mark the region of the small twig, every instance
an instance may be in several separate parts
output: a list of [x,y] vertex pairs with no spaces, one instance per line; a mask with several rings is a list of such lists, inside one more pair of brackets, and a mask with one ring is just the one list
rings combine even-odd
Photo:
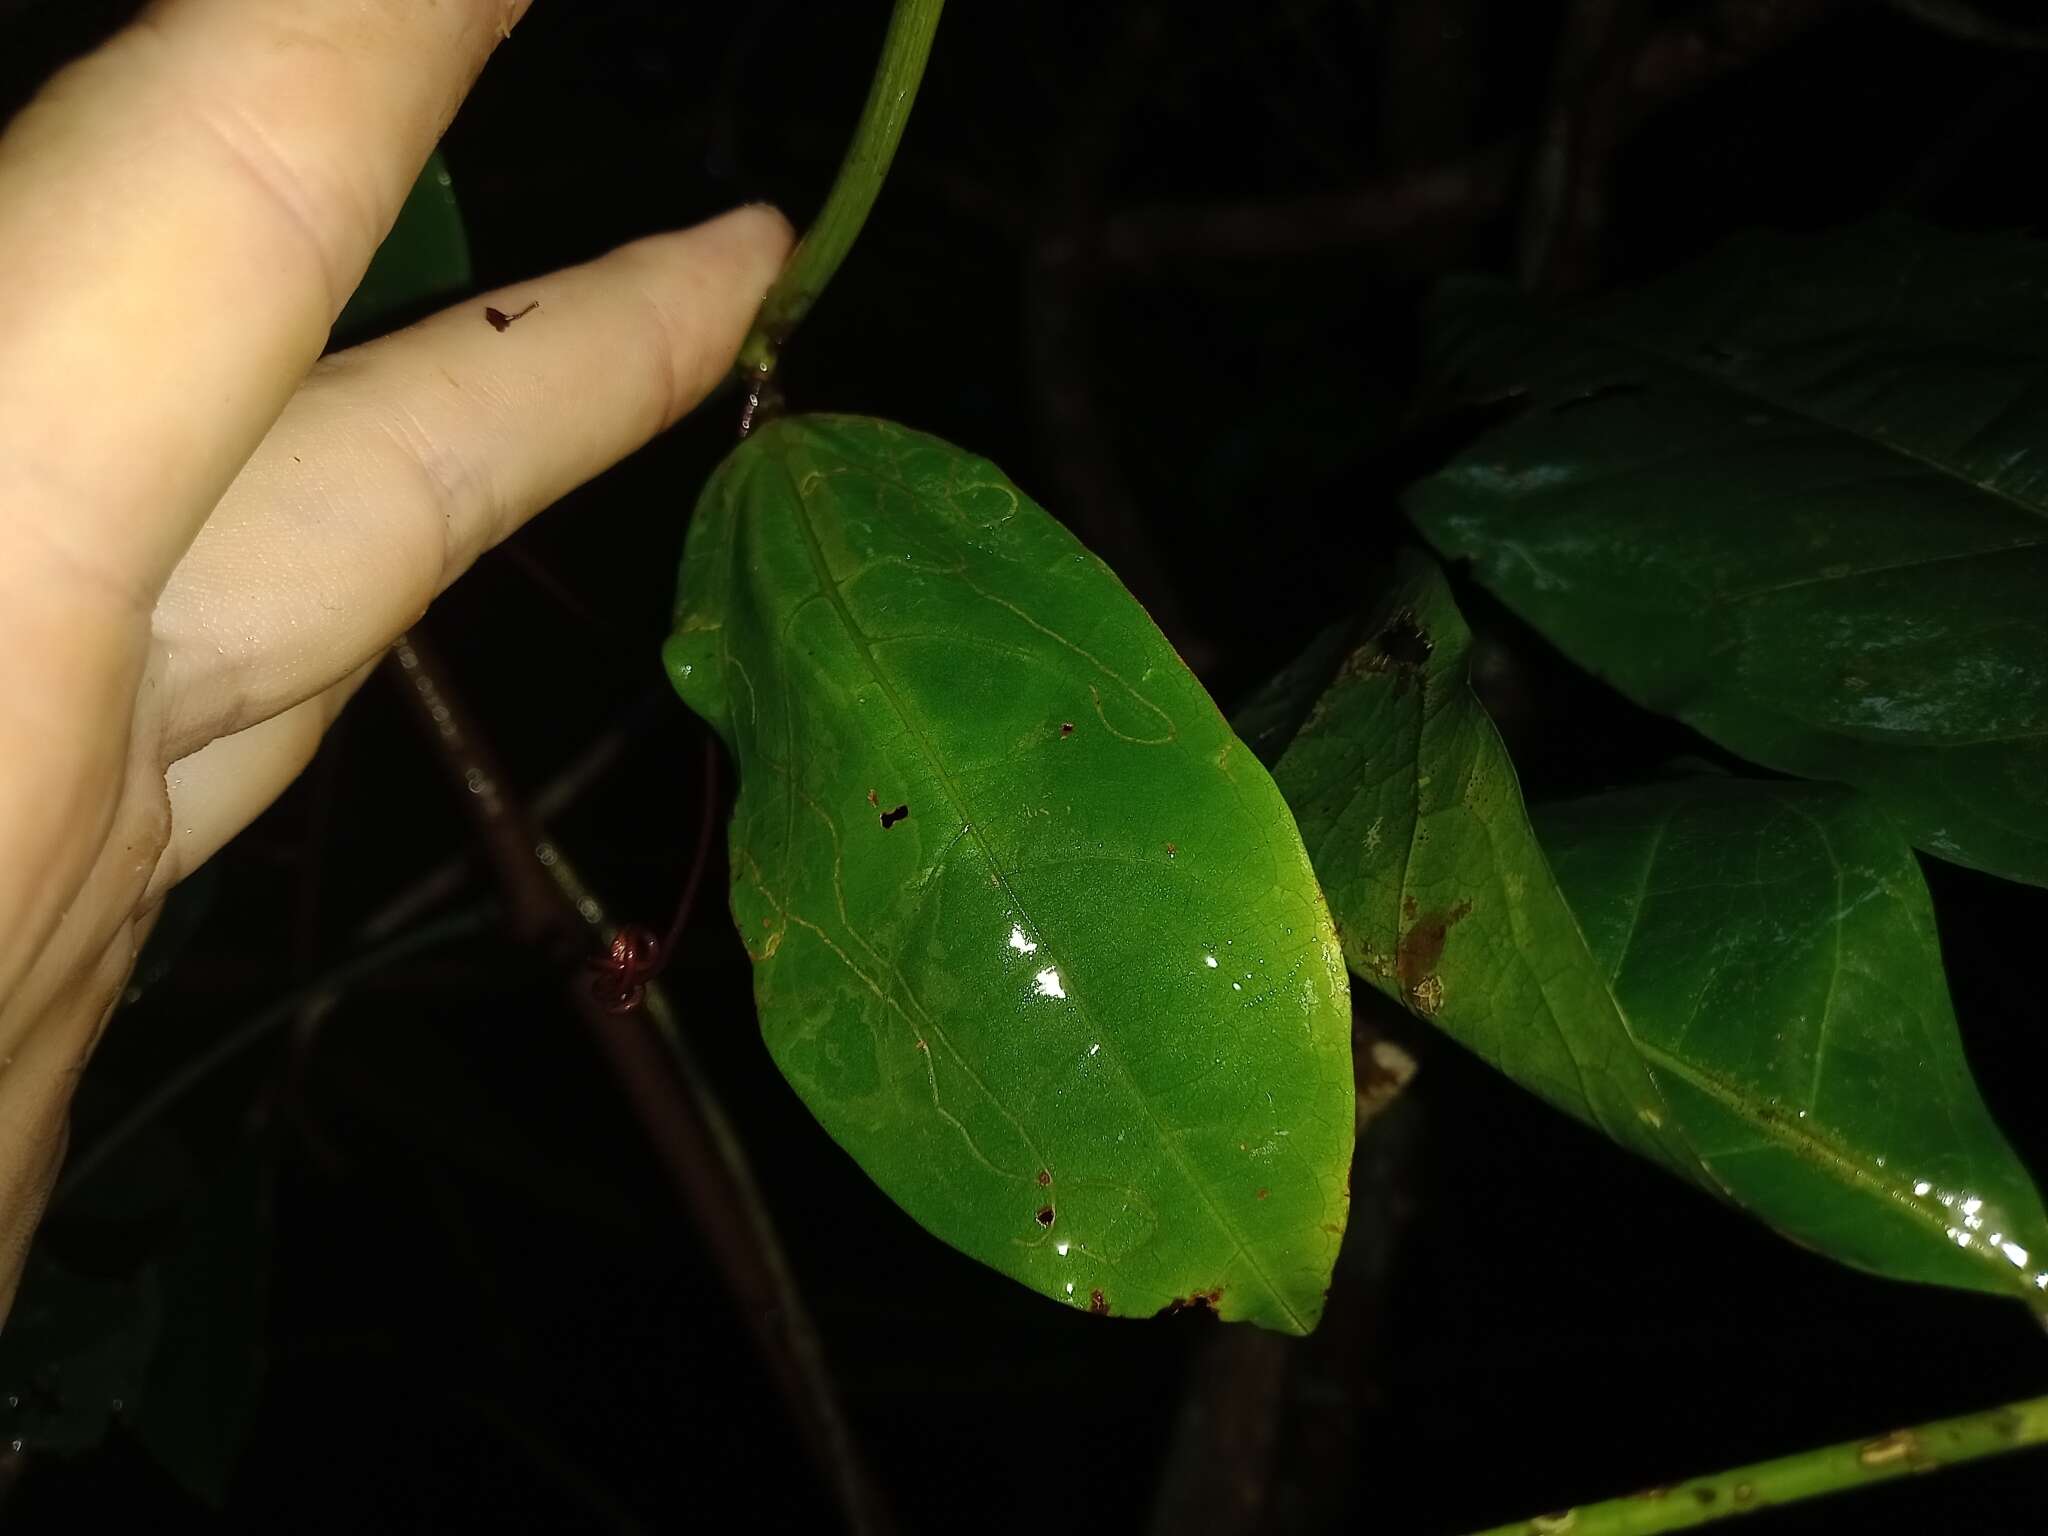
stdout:
[[1474,1536],[1653,1536],[1766,1509],[2008,1452],[2048,1441],[2048,1397],[2041,1397],[1864,1439],[1840,1443],[1647,1490],[1632,1495],[1495,1527]]
[[737,370],[748,397],[740,435],[745,436],[771,384],[781,348],[833,276],[859,234],[886,177],[914,103],[944,0],[896,0],[868,97],[850,145],[825,202],[765,298],[738,356]]
[[1630,77],[1636,113],[1677,102],[1783,48],[1837,15],[1872,4],[1872,0],[1709,0],[1694,12],[1652,34],[1636,56]]
[[2019,24],[1988,15],[1967,0],[1888,0],[1892,9],[1926,26],[1961,40],[2009,50],[2032,51],[2048,50],[2048,26]]
[[[647,690],[630,708],[625,718],[592,741],[554,777],[532,796],[530,814],[542,824],[552,821],[604,778],[649,725],[673,708],[673,694],[665,685]],[[393,895],[365,921],[357,936],[364,940],[375,939],[400,928],[441,903],[462,886],[475,860],[467,849],[447,859]]]
[[488,930],[499,914],[495,903],[480,903],[372,946],[276,1002],[225,1034],[163,1081],[69,1165],[51,1200],[54,1210],[156,1118],[222,1066],[278,1028],[295,1020],[312,1001],[339,993],[358,980],[425,950]]
[[1512,180],[1513,157],[1510,147],[1502,144],[1482,153],[1363,187],[1285,200],[1141,205],[1103,218],[1093,249],[1105,262],[1135,269],[1148,269],[1167,259],[1260,260],[1291,257],[1352,246],[1433,245],[1483,222],[1500,209]]
[[[1443,256],[1503,208],[1523,152],[1519,141],[1505,141],[1357,187],[1291,199],[1143,205],[1102,214],[1097,223],[1072,229],[1062,238],[1076,259],[1143,271],[1184,260],[1255,261],[1281,259],[1358,246],[1380,267],[1439,271]],[[1698,9],[1648,35],[1610,78],[1627,84],[1608,127],[1615,148],[1649,115],[1751,65],[1838,14],[1875,0],[1712,0]],[[1029,236],[1028,222],[970,177],[940,172],[927,177],[955,206],[1015,239]]]
[[699,824],[691,863],[677,907],[662,946],[661,958],[664,967],[673,959],[693,911],[715,838],[719,803],[719,772],[720,754],[717,741],[707,734],[702,759]]
[[454,692],[445,668],[417,632],[396,642],[392,659],[401,684],[484,838],[491,862],[514,910],[534,915],[530,937],[552,939],[564,952],[569,1000],[608,1062],[678,1194],[698,1225],[849,1528],[862,1533],[888,1531],[893,1523],[844,1418],[815,1330],[739,1142],[677,1026],[674,1008],[658,986],[647,989],[643,1017],[608,1014],[577,960],[609,944],[617,931],[600,902],[507,788],[488,743]]
[[1643,20],[1639,0],[1572,0],[1559,48],[1544,129],[1531,164],[1519,252],[1520,277],[1528,287],[1570,292],[1590,285],[1597,276],[1598,250],[1606,224],[1614,159],[1631,117],[1630,82]]

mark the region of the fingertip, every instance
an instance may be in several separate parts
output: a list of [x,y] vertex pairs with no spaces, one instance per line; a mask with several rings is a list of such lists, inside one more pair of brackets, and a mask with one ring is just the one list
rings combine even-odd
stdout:
[[787,217],[774,205],[764,202],[752,202],[741,205],[689,229],[679,232],[678,238],[699,246],[711,243],[730,250],[737,261],[759,280],[763,293],[785,263],[796,242],[796,232]]

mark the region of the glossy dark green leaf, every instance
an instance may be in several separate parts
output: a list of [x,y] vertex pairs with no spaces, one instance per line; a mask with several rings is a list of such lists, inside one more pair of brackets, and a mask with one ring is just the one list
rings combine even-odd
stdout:
[[414,318],[436,302],[451,299],[471,285],[472,271],[466,232],[447,167],[438,150],[432,154],[400,210],[399,215],[332,329],[337,345],[349,345],[398,322]]
[[2048,1285],[2048,1220],[2035,1187],[1986,1111],[1968,1072],[1947,990],[1929,898],[1912,848],[1870,797],[1834,785],[1692,777],[1537,809],[1534,825],[1560,885],[1686,1134],[1710,1170],[1741,1202],[1793,1238],[1868,1270],[2039,1299]]
[[1676,715],[1737,753],[1782,771],[1854,784],[1876,796],[1919,848],[2013,878],[2048,884],[2048,456],[2048,244],[1889,227],[1823,239],[1747,238],[1676,278],[1579,312],[1549,316],[1498,290],[1463,287],[1441,304],[1433,342],[1440,370],[1478,396],[1515,399],[1524,408],[1410,492],[1411,515],[1444,554],[1472,558],[1476,576],[1576,660],[1650,707]]
[[929,1231],[1050,1297],[1083,1310],[1143,1316],[1180,1303],[1294,1332],[1313,1327],[1344,1225],[1354,1120],[1347,978],[1297,830],[1271,780],[1114,575],[992,466],[932,438],[871,419],[802,417],[767,425],[733,453],[706,489],[690,533],[667,665],[682,697],[717,727],[740,762],[741,792],[731,835],[733,913],[755,968],[760,1023],[774,1059],[830,1133]]
[[1808,1245],[1868,1270],[2039,1299],[2048,1264],[2048,1216],[1971,1086],[1946,994],[1928,901],[1911,848],[1873,801],[1838,787],[1712,779],[1678,780],[1526,814],[1507,754],[1467,683],[1469,635],[1435,566],[1410,555],[1330,686],[1275,769],[1324,882],[1352,969],[1551,1101]]

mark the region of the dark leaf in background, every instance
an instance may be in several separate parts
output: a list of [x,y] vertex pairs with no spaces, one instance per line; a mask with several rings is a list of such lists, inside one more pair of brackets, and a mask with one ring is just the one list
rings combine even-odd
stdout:
[[447,167],[438,150],[432,154],[400,210],[399,215],[333,327],[334,344],[345,347],[421,314],[438,302],[450,300],[473,282],[466,231]]
[[1323,880],[1352,970],[1553,1103],[1741,1206],[1796,1241],[1882,1274],[2013,1294],[2038,1306],[2048,1267],[2048,1222],[2032,1184],[1979,1101],[1961,1052],[1926,893],[1911,849],[1873,802],[1837,787],[1702,778],[1672,781],[1526,814],[1511,762],[1468,684],[1469,634],[1434,563],[1406,554],[1353,651],[1275,769]]
[[1820,239],[1746,236],[1682,273],[1609,301],[1554,315],[1492,285],[1452,286],[1434,313],[1435,367],[1473,394],[1518,396],[1525,408],[1409,492],[1411,515],[1444,555],[1472,559],[1477,578],[1574,659],[1650,708],[1675,715],[1732,751],[1775,769],[1866,788],[1927,852],[2015,879],[2048,884],[2048,473],[2048,246],[2015,238],[1965,237],[1888,224]]

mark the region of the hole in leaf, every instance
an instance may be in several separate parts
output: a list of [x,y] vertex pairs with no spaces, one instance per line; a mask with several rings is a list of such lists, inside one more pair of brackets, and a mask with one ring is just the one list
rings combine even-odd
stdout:
[[1427,662],[1433,650],[1433,643],[1418,624],[1412,612],[1404,610],[1392,616],[1374,638],[1374,645],[1388,666],[1412,669],[1419,668]]
[[880,817],[881,827],[885,830],[889,829],[898,821],[907,818],[910,813],[907,803],[900,805],[892,811],[882,811]]

